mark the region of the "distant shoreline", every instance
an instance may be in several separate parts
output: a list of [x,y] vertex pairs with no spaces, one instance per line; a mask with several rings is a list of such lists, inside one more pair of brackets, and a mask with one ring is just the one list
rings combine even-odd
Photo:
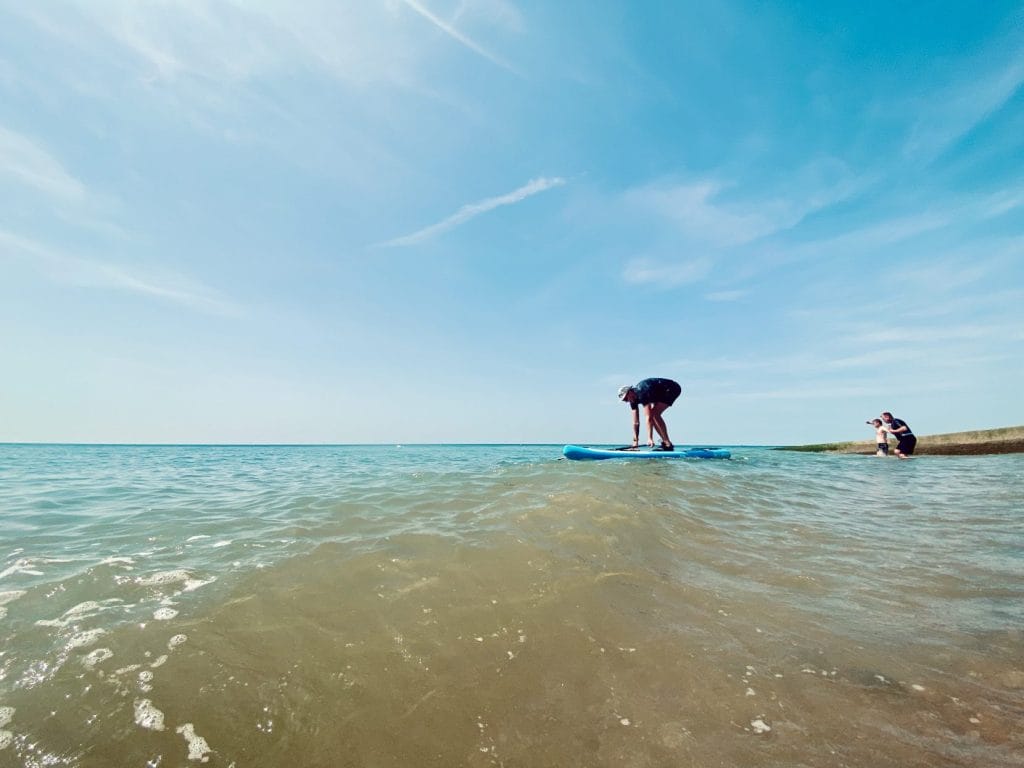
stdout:
[[[984,455],[1018,453],[1024,453],[1024,426],[931,435],[919,435],[915,455]],[[874,440],[855,441],[789,446],[780,446],[775,450],[805,452],[873,455],[876,449]],[[890,450],[895,443],[890,439]]]

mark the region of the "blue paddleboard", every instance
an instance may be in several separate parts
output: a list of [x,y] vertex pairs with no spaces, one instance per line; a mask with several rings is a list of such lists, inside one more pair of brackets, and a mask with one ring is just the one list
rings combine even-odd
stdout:
[[617,450],[566,445],[563,449],[563,455],[570,460],[636,459],[682,459],[686,458],[713,459],[727,459],[731,457],[730,450],[719,448],[694,448],[683,450],[678,448],[673,451],[658,451],[647,449],[625,450]]

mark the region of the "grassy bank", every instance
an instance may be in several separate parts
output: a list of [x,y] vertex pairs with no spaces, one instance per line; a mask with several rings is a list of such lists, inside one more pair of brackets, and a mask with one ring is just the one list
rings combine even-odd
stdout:
[[[915,455],[974,455],[1016,453],[1024,452],[1024,426],[931,435],[919,435]],[[858,454],[873,455],[876,449],[874,440],[789,446],[782,446],[778,450]],[[890,452],[895,445],[895,441],[890,439]]]

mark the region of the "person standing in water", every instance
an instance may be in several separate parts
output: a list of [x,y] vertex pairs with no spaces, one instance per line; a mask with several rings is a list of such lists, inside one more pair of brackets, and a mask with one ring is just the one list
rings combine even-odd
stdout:
[[904,421],[900,419],[894,418],[890,412],[884,412],[880,415],[883,422],[884,422],[889,433],[893,435],[898,441],[895,450],[895,455],[902,459],[909,458],[914,452],[917,441],[908,424]]
[[888,433],[880,418],[865,422],[874,428],[876,433],[876,446],[877,450],[875,455],[881,457],[888,456]]
[[618,390],[619,399],[629,404],[632,411],[632,420],[633,430],[632,447],[638,447],[640,426],[639,407],[643,407],[647,420],[648,446],[654,447],[654,434],[656,430],[661,440],[660,450],[671,451],[675,448],[669,436],[667,426],[662,415],[665,410],[672,406],[681,393],[681,385],[671,379],[659,378],[647,378],[634,385],[625,385]]

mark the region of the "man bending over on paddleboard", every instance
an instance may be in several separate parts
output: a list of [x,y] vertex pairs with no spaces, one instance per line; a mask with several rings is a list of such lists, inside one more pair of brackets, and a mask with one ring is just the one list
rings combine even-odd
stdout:
[[913,454],[916,446],[916,439],[909,426],[905,421],[894,417],[890,412],[882,412],[881,417],[889,433],[896,437],[898,442],[895,451],[896,456],[902,459],[906,459]]
[[661,439],[660,450],[670,451],[675,449],[669,437],[667,426],[662,416],[663,412],[674,404],[681,392],[681,386],[671,379],[657,378],[647,378],[632,386],[627,385],[620,388],[618,392],[619,399],[628,403],[632,411],[633,432],[632,447],[637,447],[639,443],[639,406],[643,406],[647,421],[649,446],[654,447],[654,431],[656,430]]

